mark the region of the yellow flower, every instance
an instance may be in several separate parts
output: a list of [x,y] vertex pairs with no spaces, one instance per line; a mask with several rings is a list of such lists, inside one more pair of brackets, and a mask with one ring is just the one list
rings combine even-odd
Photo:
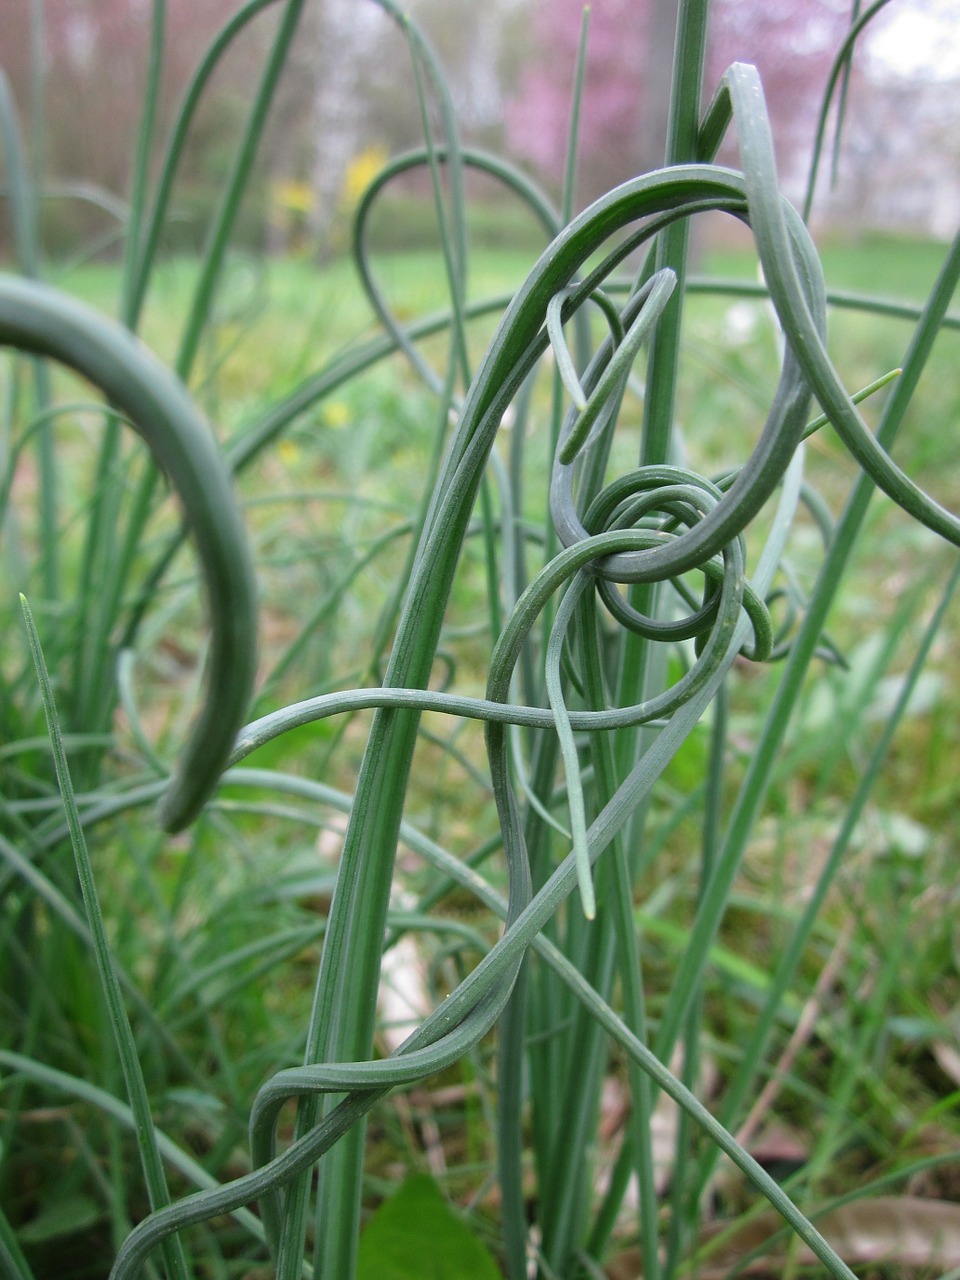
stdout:
[[303,215],[309,214],[315,208],[315,192],[309,183],[301,181],[285,181],[274,184],[271,193],[273,207],[279,211]]
[[376,144],[365,148],[352,159],[346,171],[341,196],[342,203],[348,209],[355,208],[369,185],[387,163],[388,152],[382,145]]
[[337,400],[329,403],[324,407],[323,418],[325,426],[334,429],[339,429],[347,425],[351,418],[351,411],[346,402]]

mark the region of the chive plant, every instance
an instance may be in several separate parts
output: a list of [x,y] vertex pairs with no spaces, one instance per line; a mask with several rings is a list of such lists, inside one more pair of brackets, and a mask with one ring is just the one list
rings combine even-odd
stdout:
[[[778,1020],[956,584],[951,574],[809,898],[776,962],[716,1108],[707,1109],[698,1087],[708,976],[720,929],[813,662],[839,660],[823,631],[877,489],[948,544],[960,546],[960,520],[914,484],[889,454],[947,313],[960,268],[960,238],[950,248],[898,368],[852,396],[825,350],[828,287],[808,226],[780,192],[763,88],[752,66],[731,65],[702,111],[708,0],[680,0],[666,166],[630,180],[573,215],[576,124],[561,210],[510,165],[459,144],[451,96],[427,40],[392,0],[376,0],[405,33],[422,112],[425,146],[391,161],[358,206],[353,244],[359,274],[382,333],[341,353],[217,446],[188,393],[224,269],[226,250],[303,3],[286,0],[201,266],[172,371],[136,342],[190,122],[222,55],[273,0],[249,0],[226,25],[198,66],[150,193],[165,5],[154,0],[150,67],[123,253],[120,324],[42,283],[33,186],[7,93],[0,108],[20,273],[0,279],[0,341],[29,360],[11,367],[0,491],[10,538],[18,518],[13,477],[22,455],[36,451],[43,497],[28,633],[55,761],[55,777],[28,771],[38,688],[24,663],[3,672],[7,776],[0,799],[5,967],[15,1035],[1,1051],[4,1161],[23,1139],[17,1110],[40,1092],[71,1096],[102,1114],[110,1143],[111,1275],[229,1273],[213,1224],[229,1213],[284,1280],[309,1274],[347,1280],[357,1272],[368,1115],[379,1099],[472,1060],[494,1027],[499,1257],[509,1279],[596,1276],[621,1236],[629,1186],[639,1188],[631,1228],[647,1278],[679,1275],[697,1254],[705,1195],[722,1154],[831,1276],[852,1275],[807,1211],[733,1137],[769,1057]],[[247,724],[256,664],[253,559],[231,479],[264,455],[298,420],[400,352],[438,405],[419,506],[341,580],[290,647]],[[89,844],[100,824],[158,800],[160,826],[176,833],[204,812],[208,836],[191,844],[191,870],[230,837],[229,806],[248,791],[276,797],[259,805],[262,822],[295,798],[305,812],[346,815],[338,868],[323,923],[288,922],[193,972],[166,917],[153,999],[112,954]],[[676,428],[684,299],[699,283],[686,270],[691,219],[716,210],[750,228],[783,343],[777,387],[740,466],[709,478],[687,463]],[[227,1114],[215,1151],[221,1163],[248,1123],[249,1170],[221,1179],[151,1121],[148,1080],[211,1092],[191,1060],[175,1010],[242,961],[269,971],[322,939],[299,1055],[246,1092],[207,1003],[197,1010]],[[141,645],[185,538],[199,557],[211,634],[201,706],[170,778],[139,719],[127,654]],[[710,726],[701,787],[677,810],[677,823],[701,808],[694,914],[667,991],[652,1010],[638,919],[667,834],[655,804],[664,774],[705,722]],[[503,925],[495,939],[467,930],[465,948],[483,948],[409,1037],[386,1057],[374,1052],[383,948],[431,924],[455,890]],[[428,712],[482,722],[497,831],[464,861],[408,815]],[[378,283],[367,237],[371,211],[394,178],[416,168],[429,173],[450,307],[438,316],[401,324]],[[408,550],[380,611],[362,680],[274,709],[262,706],[364,569],[400,539]],[[464,175],[474,169],[493,177],[529,208],[550,242],[512,298],[469,301]],[[72,596],[61,546],[64,533],[49,361],[72,368],[103,395],[107,408]],[[70,954],[96,961],[107,1012],[89,1016],[115,1039],[120,1063],[97,1084],[57,1045],[64,1013],[44,984]],[[372,709],[360,771],[348,791],[262,764],[286,734]],[[474,552],[483,564],[487,684],[482,698],[435,687],[452,597]],[[732,776],[730,698],[741,665],[785,660],[742,777]],[[804,478],[805,439],[830,426],[861,471],[836,525]],[[770,620],[778,598],[794,599],[787,542],[803,508],[821,525],[823,564],[790,638]],[[622,1065],[631,1104],[622,1143],[601,1189],[595,1162],[601,1093],[613,1053]],[[390,903],[401,843],[432,869],[418,912],[399,917]],[[641,449],[632,465],[616,473],[616,430],[646,360]],[[107,756],[118,698],[144,754],[145,773],[114,778]],[[669,1191],[657,1181],[653,1115],[662,1092],[681,1113]],[[0,1209],[0,1253],[7,1276],[33,1275],[17,1218]],[[549,474],[538,474],[529,434],[546,397],[552,401]],[[124,1190],[122,1146],[134,1134],[150,1206]],[[162,481],[178,496],[183,527],[151,535]],[[823,121],[854,44],[876,7],[856,20],[828,85]],[[475,369],[470,325],[483,313],[501,318]],[[875,434],[856,405],[891,382]],[[146,442],[153,463],[138,471],[123,443],[128,425]],[[421,344],[444,338],[447,364],[438,373]],[[728,134],[740,153],[737,170],[714,163]],[[547,354],[555,371],[548,398],[533,388]],[[163,1162],[195,1190],[170,1197]],[[73,848],[81,894],[59,854]],[[289,1102],[297,1106],[291,1134],[280,1123]],[[233,800],[210,800],[223,779]],[[139,853],[129,875],[147,876]]]

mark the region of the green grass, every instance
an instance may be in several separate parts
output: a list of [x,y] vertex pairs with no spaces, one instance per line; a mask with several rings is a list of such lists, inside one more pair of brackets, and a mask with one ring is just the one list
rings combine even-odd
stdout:
[[[870,238],[825,247],[821,257],[776,199],[748,71],[728,78],[747,184],[699,164],[676,180],[642,178],[564,229],[549,255],[488,247],[484,219],[463,290],[456,171],[445,192],[446,244],[369,258],[390,316],[377,319],[348,262],[221,257],[260,127],[256,103],[215,248],[201,262],[152,260],[139,331],[167,365],[181,368],[237,476],[236,509],[217,457],[167,467],[200,538],[212,603],[202,602],[195,551],[179,537],[180,510],[128,431],[56,363],[46,382],[23,355],[4,368],[4,575],[10,636],[0,685],[0,1256],[7,1275],[226,1276],[365,1276],[385,1267],[389,1210],[358,1249],[359,1230],[406,1173],[433,1173],[443,1198],[421,1182],[441,1230],[474,1235],[471,1267],[521,1280],[532,1253],[540,1279],[584,1280],[609,1262],[667,1280],[694,1273],[731,1240],[728,1269],[758,1247],[770,1275],[792,1274],[805,1256],[766,1241],[785,1221],[832,1275],[877,1274],[815,1226],[839,1198],[917,1194],[956,1205],[955,904],[960,693],[954,673],[957,520],[914,489],[872,441],[949,510],[957,508],[957,459],[945,443],[960,400],[955,326],[936,333],[959,267],[957,249]],[[576,517],[559,480],[550,517],[551,459],[575,452],[569,388],[576,377],[588,402],[623,335],[651,322],[644,281],[618,271],[602,308],[577,295],[574,274],[602,263],[611,230],[685,200],[749,206],[772,297],[799,360],[783,373],[768,301],[691,290],[667,306],[628,384],[605,389],[611,416],[576,475]],[[63,295],[47,302],[48,331],[24,335],[33,286],[0,282],[4,340],[86,368],[161,455],[186,431],[137,398],[147,377],[120,331],[102,327],[103,366],[82,345],[94,318],[54,341]],[[904,375],[854,411],[823,357],[818,284],[926,302],[946,254],[945,277],[921,321],[832,307],[825,349],[851,392],[902,364]],[[124,263],[47,272],[60,288],[133,324],[133,284],[150,204],[145,175]],[[252,698],[243,686],[251,639],[217,594],[223,563],[242,579],[242,548],[208,564],[239,521],[257,573],[259,659]],[[201,702],[203,742],[184,778],[204,812],[185,832],[163,835],[155,815]],[[594,592],[599,554],[633,608],[673,627],[665,643],[627,630]],[[421,974],[410,1039],[398,1049],[375,1004],[408,970]],[[550,298],[571,286],[560,313],[575,372],[550,359],[528,391],[520,385],[548,345],[542,330]],[[698,246],[696,275],[756,280],[756,252]],[[802,505],[797,442],[810,383],[834,420],[810,439],[803,479],[822,496]],[[411,30],[416,71],[440,102],[446,148],[455,128],[433,58]],[[657,289],[684,275],[685,236],[662,229]],[[448,312],[413,360],[390,351],[428,314]],[[752,452],[774,397],[777,437],[765,472]],[[267,98],[298,8],[289,2],[262,88]],[[675,617],[698,609],[704,577],[720,599],[702,624],[679,629]],[[697,79],[696,3],[678,79]],[[754,662],[769,608],[779,662]],[[729,501],[707,479],[748,464]],[[21,589],[37,621],[29,650],[18,618]],[[245,719],[222,783],[214,731],[229,744]],[[896,500],[877,496],[847,446]],[[488,315],[462,321],[470,304],[494,297]],[[84,399],[45,425],[47,407]],[[640,705],[632,720],[599,709]]]

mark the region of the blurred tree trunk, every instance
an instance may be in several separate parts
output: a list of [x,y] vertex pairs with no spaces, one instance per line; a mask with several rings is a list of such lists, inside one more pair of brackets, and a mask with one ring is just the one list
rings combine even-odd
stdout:
[[322,256],[337,248],[334,242],[344,181],[351,160],[359,151],[363,134],[363,84],[365,77],[365,55],[369,57],[371,42],[376,40],[376,19],[380,16],[373,5],[358,4],[356,0],[326,0],[317,15],[313,48],[316,57],[312,117],[313,130],[311,176],[316,203],[310,226]]

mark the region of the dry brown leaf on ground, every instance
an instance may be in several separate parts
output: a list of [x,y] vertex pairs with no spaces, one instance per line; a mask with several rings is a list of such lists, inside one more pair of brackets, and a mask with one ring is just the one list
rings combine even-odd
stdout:
[[815,1223],[847,1264],[886,1262],[903,1267],[949,1269],[960,1265],[960,1203],[905,1197],[880,1197],[849,1203]]
[[[948,1201],[926,1200],[913,1197],[879,1197],[850,1203],[814,1220],[817,1227],[848,1266],[883,1263],[903,1269],[935,1269],[939,1273],[960,1266],[960,1204]],[[697,1273],[701,1280],[716,1280],[728,1274],[729,1269],[779,1230],[783,1222],[771,1211],[754,1218],[740,1230],[727,1235],[723,1249],[711,1254]],[[631,1249],[619,1254],[605,1267],[609,1280],[642,1280],[639,1250]],[[779,1274],[783,1261],[782,1245],[779,1251],[755,1260],[743,1273],[747,1275]],[[816,1258],[806,1246],[799,1247],[796,1258],[801,1264],[815,1264]]]
[[956,1084],[960,1087],[960,1051],[954,1046],[944,1041],[934,1041],[931,1047],[935,1060],[943,1073]]

